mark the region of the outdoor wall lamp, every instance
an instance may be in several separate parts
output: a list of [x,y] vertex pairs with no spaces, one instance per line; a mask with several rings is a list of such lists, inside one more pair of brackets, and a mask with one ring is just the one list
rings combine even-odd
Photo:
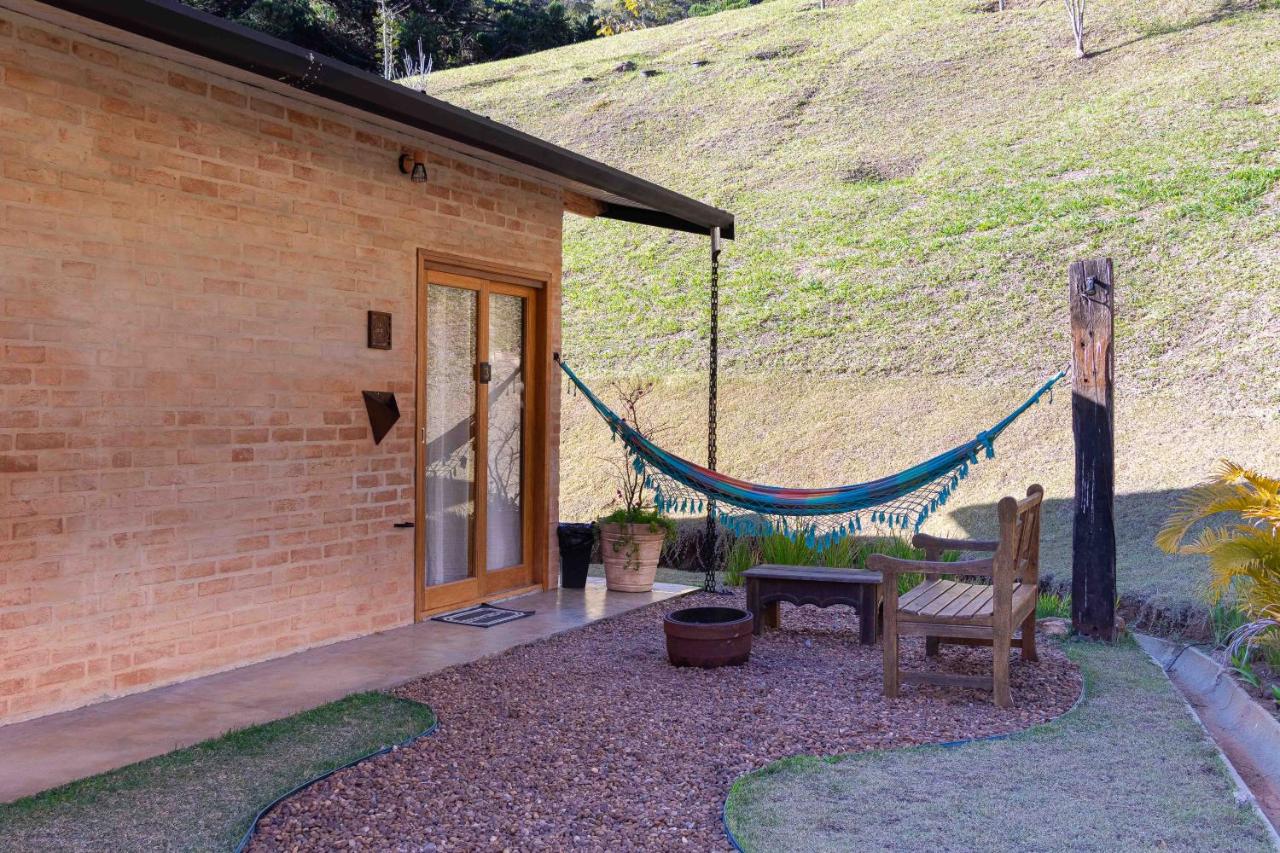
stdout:
[[427,182],[427,171],[423,162],[415,159],[414,155],[410,153],[402,153],[399,158],[399,169],[404,174],[410,175],[412,181],[416,183],[423,183]]

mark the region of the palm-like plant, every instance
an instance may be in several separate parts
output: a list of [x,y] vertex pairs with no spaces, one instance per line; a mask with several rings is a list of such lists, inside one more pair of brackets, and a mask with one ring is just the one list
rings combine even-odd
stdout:
[[[1212,577],[1210,594],[1217,602],[1234,586],[1241,609],[1252,621],[1233,632],[1232,641],[1244,640],[1247,645],[1280,624],[1280,481],[1224,460],[1216,477],[1187,491],[1179,502],[1179,506],[1156,537],[1156,544],[1169,553],[1208,555]],[[1192,526],[1223,513],[1234,514],[1234,521],[1206,528],[1190,541],[1186,541]]]

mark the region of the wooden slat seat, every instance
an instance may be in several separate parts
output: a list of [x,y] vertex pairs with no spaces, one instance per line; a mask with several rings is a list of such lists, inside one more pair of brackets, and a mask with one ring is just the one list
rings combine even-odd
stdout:
[[[904,621],[916,621],[914,617],[949,624],[991,625],[994,612],[993,586],[986,584],[978,584],[947,580],[932,580],[921,583],[903,595],[899,600],[898,617]],[[1018,583],[1013,585],[1012,594],[1013,612],[1024,614],[1029,605],[1033,610],[1038,590],[1028,584]]]
[[[1009,685],[1009,652],[1012,647],[1020,647],[1025,660],[1036,661],[1035,614],[1038,589],[1040,515],[1044,489],[1033,484],[1022,501],[1009,496],[999,501],[1000,538],[992,541],[955,540],[917,534],[911,542],[925,551],[925,560],[908,560],[875,553],[868,558],[867,568],[883,573],[884,691],[888,697],[898,696],[900,683],[948,684],[961,687],[991,686],[995,704],[1005,707],[1011,704]],[[992,646],[993,670],[991,679],[936,672],[901,672],[899,664],[898,641],[900,636],[925,637],[927,656],[936,656],[942,643]],[[994,553],[989,557],[953,562],[941,561],[945,550]],[[925,580],[899,597],[897,593],[898,575],[922,573]],[[991,578],[991,583],[977,583],[947,578],[943,575]]]

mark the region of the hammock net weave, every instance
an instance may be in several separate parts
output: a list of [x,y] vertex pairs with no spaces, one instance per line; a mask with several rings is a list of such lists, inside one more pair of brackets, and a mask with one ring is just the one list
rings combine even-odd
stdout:
[[564,361],[559,362],[563,371],[626,447],[634,469],[645,476],[645,485],[653,491],[655,508],[670,515],[702,513],[709,507],[721,524],[738,535],[781,533],[804,539],[809,546],[823,547],[864,530],[919,530],[929,516],[943,506],[981,457],[993,458],[996,438],[1067,375],[1063,370],[1047,381],[1009,415],[963,444],[895,474],[865,483],[813,489],[791,488],[750,483],[716,472],[667,451],[645,438],[601,401]]

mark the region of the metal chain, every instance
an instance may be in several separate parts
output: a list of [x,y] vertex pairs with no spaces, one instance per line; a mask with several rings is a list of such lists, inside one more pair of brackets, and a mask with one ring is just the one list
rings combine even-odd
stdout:
[[[713,228],[711,234],[710,319],[708,413],[708,441],[707,468],[716,471],[717,437],[719,289],[719,260],[721,249],[719,228]],[[716,507],[714,499],[708,498],[707,503],[706,529],[703,550],[705,576],[703,590],[709,592],[716,591],[717,542]]]

